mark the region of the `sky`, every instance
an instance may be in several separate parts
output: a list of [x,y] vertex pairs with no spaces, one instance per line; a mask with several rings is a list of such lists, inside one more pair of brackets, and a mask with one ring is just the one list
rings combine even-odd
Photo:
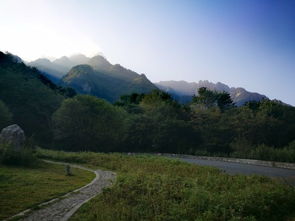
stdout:
[[222,82],[234,87],[243,87],[248,90],[264,94],[272,99],[276,98],[284,102],[295,106],[295,0],[137,0],[0,0],[0,50],[10,52],[19,56],[24,60],[29,61],[42,57],[58,57],[81,53],[90,56],[101,53],[112,63],[118,63],[125,67],[140,73],[144,73],[153,82],[164,80],[183,80],[191,82],[202,80],[208,80],[214,82]]

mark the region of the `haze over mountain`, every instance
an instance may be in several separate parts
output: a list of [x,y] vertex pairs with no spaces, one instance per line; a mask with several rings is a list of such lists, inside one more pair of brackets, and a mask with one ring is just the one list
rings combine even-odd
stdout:
[[265,96],[258,93],[250,92],[240,87],[234,88],[236,87],[230,87],[227,85],[220,82],[214,83],[210,82],[206,80],[201,80],[198,82],[174,81],[161,81],[154,84],[160,89],[169,93],[177,100],[183,103],[189,102],[194,95],[198,95],[198,88],[205,87],[210,90],[215,91],[221,92],[225,91],[225,92],[229,93],[234,103],[238,106],[240,106],[249,101],[259,101],[268,97]]
[[236,105],[240,106],[249,101],[258,101],[267,97],[264,95],[257,93],[248,91],[241,87],[230,87],[227,85],[220,82],[214,83],[210,82],[207,80],[200,80],[197,84],[196,82],[176,81],[161,81],[153,85],[146,77],[145,75],[140,75],[135,72],[125,68],[118,64],[112,65],[105,57],[98,55],[90,58],[82,54],[78,54],[69,57],[65,56],[52,60],[41,58],[27,64],[37,67],[46,76],[54,82],[74,88],[78,93],[95,95],[95,96],[104,98],[112,102],[116,101],[121,95],[137,92],[138,93],[147,93],[154,89],[158,88],[169,93],[177,100],[183,103],[186,103],[191,101],[193,95],[197,95],[197,92],[200,87],[205,87],[211,90],[220,92],[224,91],[230,94],[232,99]]
[[116,101],[121,95],[133,93],[147,93],[158,88],[150,82],[144,74],[139,74],[131,70],[125,68],[118,64],[112,65],[107,59],[100,55],[97,55],[91,58],[81,54],[68,57],[64,56],[58,59],[51,61],[47,59],[38,59],[27,64],[38,68],[46,76],[56,83],[74,88],[78,93],[96,95],[94,96],[100,97],[112,102]]
[[59,58],[52,61],[46,58],[40,58],[34,61],[26,63],[30,66],[36,67],[37,68],[44,73],[52,80],[56,81],[61,78],[74,66],[81,64],[87,64],[90,59],[91,58],[89,58],[82,54],[79,54],[68,57],[64,56]]

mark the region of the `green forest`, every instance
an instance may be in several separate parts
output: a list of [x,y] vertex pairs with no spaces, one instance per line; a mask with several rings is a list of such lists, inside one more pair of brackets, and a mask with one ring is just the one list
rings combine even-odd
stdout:
[[32,68],[19,61],[12,55],[0,53],[0,128],[16,123],[24,129],[27,137],[38,146],[60,150],[106,152],[153,152],[238,157],[290,162],[295,162],[295,108],[276,100],[265,99],[259,102],[249,102],[239,107],[235,106],[228,93],[211,91],[205,88],[200,88],[198,94],[189,104],[181,104],[177,102],[168,94],[158,89],[146,94],[126,94],[114,103],[110,103],[103,99],[89,95],[77,95],[73,89],[57,86],[41,74],[36,68]]

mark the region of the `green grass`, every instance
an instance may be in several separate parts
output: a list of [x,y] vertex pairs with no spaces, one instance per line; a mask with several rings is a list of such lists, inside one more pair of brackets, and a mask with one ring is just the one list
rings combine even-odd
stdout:
[[35,167],[31,168],[15,167],[0,165],[0,220],[7,218],[20,212],[28,208],[32,208],[36,206],[40,203],[62,195],[70,191],[78,188],[90,182],[94,178],[94,174],[90,172],[79,169],[72,168],[73,176],[65,176],[65,167],[61,165],[54,165],[41,162]]
[[77,213],[71,218],[72,221],[89,220],[115,221],[120,220],[156,220],[187,220],[210,221],[229,220],[233,221],[240,220],[286,220],[293,217],[295,209],[295,193],[294,188],[268,178],[259,176],[233,176],[225,174],[214,168],[197,166],[175,160],[160,157],[144,155],[134,156],[129,156],[121,154],[107,154],[83,152],[79,153],[72,153],[44,150],[39,149],[38,156],[44,158],[85,164],[94,168],[103,168],[117,172],[118,176],[116,183],[110,188],[104,190],[102,194],[90,201],[79,209]]

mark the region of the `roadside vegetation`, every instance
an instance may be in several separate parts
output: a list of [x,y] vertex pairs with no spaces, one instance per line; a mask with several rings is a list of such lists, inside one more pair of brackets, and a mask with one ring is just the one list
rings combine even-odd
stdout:
[[0,143],[0,164],[7,165],[25,167],[34,167],[38,165],[40,163],[36,156],[36,154],[34,148],[28,143],[27,143],[19,150],[15,150],[10,144]]
[[295,205],[295,192],[294,187],[283,184],[277,180],[259,176],[246,176],[240,175],[232,176],[210,167],[197,166],[171,159],[156,156],[146,155],[110,154],[83,152],[76,153],[38,149],[37,153],[40,158],[83,164],[93,168],[101,168],[117,172],[118,176],[115,184],[80,208],[70,220],[101,220],[105,221],[120,220],[186,220],[212,221],[227,220],[268,220],[285,220],[294,217]]
[[72,190],[76,189],[89,183],[95,176],[93,173],[79,169],[73,168],[72,169],[73,176],[66,176],[65,167],[60,165],[53,165],[39,161],[38,164],[33,167],[11,166],[0,164],[0,220],[10,217],[26,209],[35,207],[41,203],[60,196]]
[[250,148],[246,148],[250,150],[246,151],[238,151],[232,152],[229,154],[209,152],[207,151],[196,151],[193,155],[202,156],[223,157],[243,158],[246,159],[256,159],[268,161],[285,162],[289,162],[294,163],[295,161],[295,141],[294,141],[282,148],[276,148],[272,146],[268,146],[263,144]]
[[267,146],[263,144],[259,145],[247,152],[239,153],[241,152],[232,153],[231,156],[241,158],[258,159],[270,161],[294,162],[295,162],[295,140],[288,145],[282,148],[276,148],[271,146]]

